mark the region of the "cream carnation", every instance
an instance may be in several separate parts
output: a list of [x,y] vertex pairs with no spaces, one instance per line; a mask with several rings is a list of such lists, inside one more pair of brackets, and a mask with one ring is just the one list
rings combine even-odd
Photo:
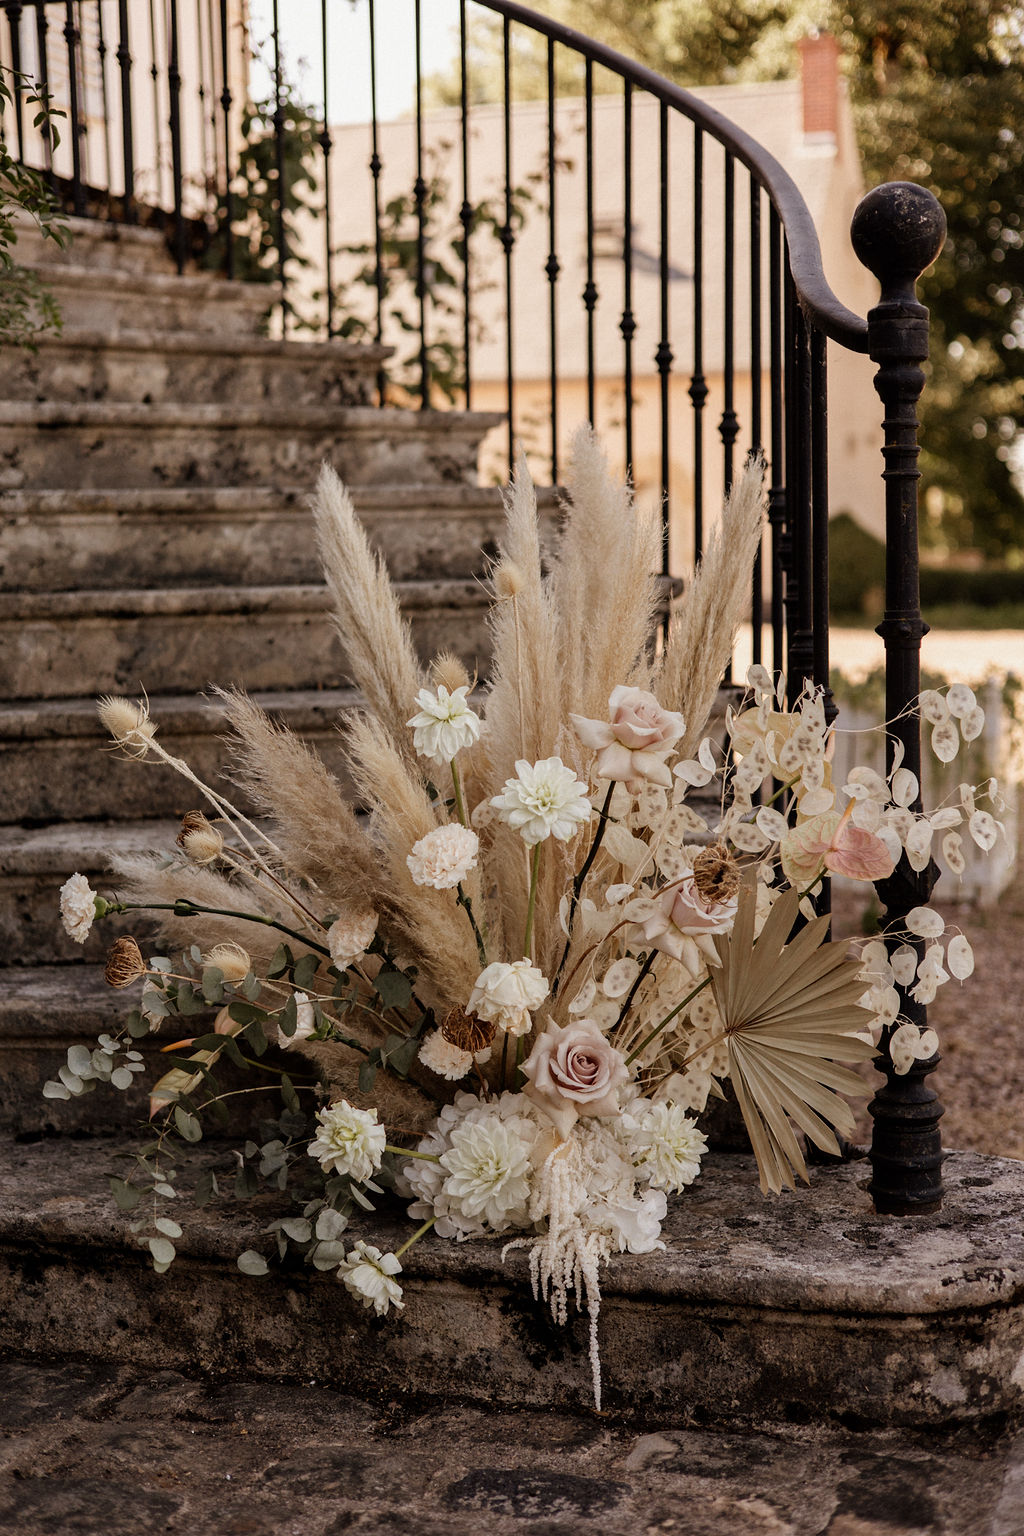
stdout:
[[548,982],[528,958],[511,963],[493,962],[477,978],[467,1006],[467,1012],[481,1019],[496,1023],[500,1029],[514,1036],[520,1036],[529,1032],[532,1023],[531,1013],[543,1003],[549,992]]
[[683,715],[663,708],[653,694],[638,688],[621,685],[612,690],[609,700],[609,722],[602,722],[575,715],[570,716],[578,736],[585,745],[599,751],[594,770],[598,778],[624,782],[631,793],[639,793],[646,781],[670,788],[673,779],[664,761],[685,729]]
[[383,1254],[378,1248],[363,1241],[357,1241],[354,1248],[338,1266],[338,1277],[352,1294],[360,1299],[366,1308],[372,1308],[379,1317],[385,1315],[392,1306],[399,1310],[403,1310],[402,1287],[391,1277],[402,1272],[402,1265],[393,1253]]
[[63,885],[60,892],[60,914],[65,931],[76,943],[83,944],[88,936],[96,916],[96,895],[85,876],[76,872]]
[[472,1069],[474,1058],[472,1054],[444,1038],[440,1030],[433,1030],[424,1040],[419,1052],[419,1061],[431,1071],[449,1081],[460,1081]]
[[416,752],[440,764],[450,763],[460,750],[473,744],[479,737],[481,725],[480,717],[467,704],[468,684],[451,691],[443,684],[439,684],[437,693],[422,688],[415,697],[420,711],[406,723],[414,730],[414,744]]
[[630,1108],[629,1114],[624,1117],[629,1149],[639,1176],[655,1188],[675,1193],[693,1182],[700,1172],[700,1160],[707,1148],[707,1141],[683,1107],[673,1103],[638,1100]]
[[556,756],[531,764],[524,759],[516,762],[517,777],[507,780],[502,794],[490,800],[501,819],[518,832],[529,847],[552,836],[561,841],[568,841],[593,814],[587,791],[587,786]]
[[417,841],[406,861],[415,883],[440,890],[453,888],[460,884],[471,870],[476,867],[479,845],[477,834],[456,822],[435,829]]
[[452,1211],[470,1218],[479,1218],[492,1230],[501,1231],[514,1219],[525,1220],[530,1191],[530,1156],[535,1136],[534,1127],[525,1121],[529,1135],[523,1136],[515,1123],[492,1115],[475,1122],[463,1122],[452,1130],[449,1149],[439,1159],[448,1175],[444,1181],[443,1192]]
[[327,942],[333,964],[341,969],[358,961],[368,950],[376,934],[378,922],[378,915],[373,910],[355,914],[341,914],[327,931]]
[[549,1115],[564,1138],[568,1136],[578,1116],[610,1116],[618,1113],[618,1088],[629,1079],[630,1073],[623,1056],[614,1048],[591,1020],[584,1019],[563,1028],[552,1023],[538,1040],[521,1070],[529,1080],[522,1091]]
[[386,1143],[385,1127],[377,1125],[377,1109],[362,1110],[343,1100],[317,1111],[318,1133],[308,1148],[308,1155],[317,1158],[327,1173],[348,1175],[359,1182],[366,1180],[379,1168]]

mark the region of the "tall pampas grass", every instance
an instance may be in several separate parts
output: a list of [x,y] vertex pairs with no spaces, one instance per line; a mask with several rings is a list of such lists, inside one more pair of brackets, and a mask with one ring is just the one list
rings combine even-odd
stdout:
[[693,755],[701,738],[731,657],[739,625],[750,616],[751,574],[764,523],[764,458],[751,458],[733,488],[689,588],[680,614],[671,625],[662,663],[655,680],[655,692],[664,706],[683,713],[688,726],[678,749],[682,758]]
[[274,723],[250,698],[241,692],[216,690],[234,735],[231,741],[234,781],[246,789],[261,811],[273,820],[276,840],[286,866],[322,892],[335,910],[366,910],[375,904],[378,879],[376,854],[364,828],[322,760],[291,731]]
[[413,647],[409,625],[402,617],[398,600],[382,559],[373,552],[363,526],[358,519],[349,493],[329,464],[322,465],[312,505],[321,560],[334,603],[334,622],[354,679],[377,718],[400,749],[411,759],[412,749],[406,722],[415,708],[415,695],[425,681]]
[[649,687],[649,647],[657,612],[657,573],[660,563],[660,526],[656,515],[642,513],[634,504],[629,486],[612,478],[599,440],[591,427],[585,425],[574,434],[567,483],[570,499],[564,530],[552,565],[551,590],[559,627],[559,666],[562,685],[562,719],[572,712],[591,718],[603,718],[612,688],[624,683]]

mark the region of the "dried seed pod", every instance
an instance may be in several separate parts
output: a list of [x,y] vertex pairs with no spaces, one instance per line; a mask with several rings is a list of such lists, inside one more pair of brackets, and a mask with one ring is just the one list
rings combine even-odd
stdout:
[[707,902],[725,902],[736,896],[740,883],[740,868],[724,843],[716,843],[695,856],[693,863],[693,873],[694,883],[702,898]]
[[176,839],[177,844],[193,862],[204,865],[214,862],[223,852],[224,840],[221,834],[201,811],[190,811],[183,816],[181,828]]
[[115,940],[108,953],[104,974],[107,984],[115,988],[125,988],[147,974],[147,967],[138,944],[133,937],[125,936]]
[[456,1006],[449,1011],[441,1025],[441,1034],[446,1041],[462,1050],[474,1055],[490,1046],[498,1030],[495,1021],[485,1021],[467,1013],[460,1007]]

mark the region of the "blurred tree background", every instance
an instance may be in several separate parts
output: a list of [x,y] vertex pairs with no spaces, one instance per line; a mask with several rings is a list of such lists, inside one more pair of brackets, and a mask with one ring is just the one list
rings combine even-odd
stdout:
[[[950,550],[975,549],[992,558],[1024,567],[1024,433],[1024,13],[1017,0],[601,0],[532,0],[536,8],[687,86],[791,77],[798,69],[796,42],[814,26],[840,39],[868,186],[891,179],[915,180],[931,189],[944,205],[950,229],[946,249],[920,287],[933,319],[931,379],[922,404],[922,469],[928,515],[922,530],[925,540]],[[475,99],[500,99],[500,19],[483,17],[474,26],[469,72]],[[546,52],[518,31],[515,64],[515,94],[540,96],[546,92]],[[431,83],[434,100],[458,99],[456,71]]]

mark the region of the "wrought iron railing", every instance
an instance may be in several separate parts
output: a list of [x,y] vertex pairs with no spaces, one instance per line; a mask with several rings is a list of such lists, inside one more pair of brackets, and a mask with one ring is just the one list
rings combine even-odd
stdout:
[[[884,419],[887,713],[909,769],[918,771],[921,739],[914,711],[923,625],[918,601],[916,407],[927,350],[927,311],[917,303],[913,285],[941,248],[945,222],[932,196],[906,183],[879,188],[861,203],[853,223],[854,250],[882,285],[881,301],[864,320],[838,300],[825,278],[814,222],[789,172],[705,100],[513,0],[459,0],[455,103],[439,115],[430,108],[421,58],[424,20],[420,0],[410,0],[408,19],[416,68],[408,116],[386,124],[377,113],[381,45],[373,0],[366,0],[370,121],[357,130],[332,126],[330,43],[337,10],[322,0],[317,14],[318,100],[312,109],[318,193],[305,213],[289,206],[289,154],[298,114],[276,0],[270,1],[264,62],[258,63],[235,0],[4,0],[3,62],[36,78],[68,116],[59,151],[27,122],[16,87],[13,138],[22,157],[38,165],[79,215],[162,222],[180,271],[195,253],[214,250],[227,280],[240,274],[239,251],[252,240],[253,202],[239,204],[240,168],[259,131],[267,164],[265,214],[274,250],[268,273],[281,283],[281,329],[326,337],[362,334],[375,341],[413,341],[404,371],[380,379],[380,402],[473,407],[501,400],[505,454],[525,437],[542,472],[557,482],[570,410],[618,438],[621,466],[640,483],[644,463],[664,512],[663,568],[701,555],[708,507],[729,489],[738,455],[763,449],[769,464],[769,533],[751,604],[753,658],[784,668],[796,693],[806,677],[829,686],[827,344],[874,359]],[[872,1189],[878,1209],[900,1213],[935,1208],[941,1197],[940,1105],[927,1081],[934,1059],[900,1077],[890,1070],[873,1106]],[[916,875],[904,863],[880,891],[891,931],[929,893],[935,869]],[[536,164],[522,163],[526,120],[515,87],[525,44],[540,81],[532,107]],[[491,20],[496,86],[482,105],[470,42],[481,17]],[[261,123],[246,110],[254,70],[264,70],[270,100]],[[484,149],[497,173],[495,186],[481,190],[474,161]],[[685,511],[693,548],[671,542]],[[925,1009],[904,995],[902,1015],[923,1023]],[[452,218],[456,234],[437,230],[439,215]],[[566,291],[575,267],[583,284]],[[580,149],[570,166],[567,137]]]

